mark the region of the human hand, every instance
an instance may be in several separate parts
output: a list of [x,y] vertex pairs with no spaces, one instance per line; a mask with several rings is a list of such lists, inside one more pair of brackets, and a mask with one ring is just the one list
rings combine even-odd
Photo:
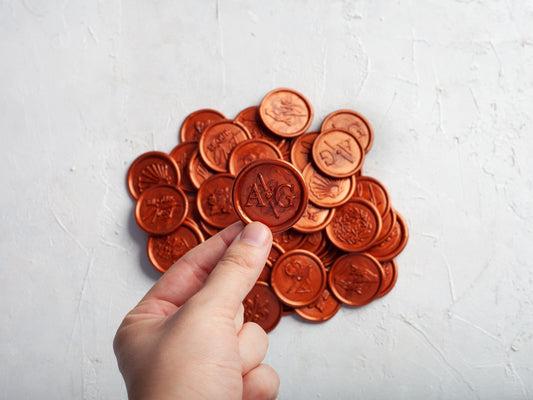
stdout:
[[243,300],[254,284],[262,269],[268,256],[272,241],[270,229],[258,222],[254,222],[243,228],[243,223],[237,222],[187,253],[164,274],[134,309],[127,314],[117,332],[114,341],[114,348],[120,370],[124,378],[130,399],[273,399],[278,395],[279,377],[271,367],[261,363],[265,356],[268,345],[267,334],[255,323],[243,323]]

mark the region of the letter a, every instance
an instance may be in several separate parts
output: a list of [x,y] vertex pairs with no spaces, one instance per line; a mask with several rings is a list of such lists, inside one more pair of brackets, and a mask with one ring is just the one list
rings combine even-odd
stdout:
[[257,204],[255,205],[258,207],[262,207],[266,206],[266,204],[263,200],[256,183],[254,183],[245,204],[246,207],[253,206],[252,201],[255,200]]

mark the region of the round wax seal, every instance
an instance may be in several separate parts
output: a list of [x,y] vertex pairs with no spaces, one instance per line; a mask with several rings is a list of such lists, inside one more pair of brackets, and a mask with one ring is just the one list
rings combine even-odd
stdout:
[[244,322],[254,322],[261,326],[267,333],[274,329],[280,321],[282,314],[282,305],[268,284],[264,282],[257,282],[245,298],[243,302],[244,308]]
[[318,136],[318,132],[308,132],[298,137],[293,143],[290,150],[290,160],[295,167],[302,172],[306,165],[312,161],[312,155],[311,155],[313,143],[317,136]]
[[250,133],[252,138],[257,139],[261,139],[266,140],[277,146],[282,145],[286,140],[274,134],[268,130],[262,121],[260,115],[258,106],[253,106],[245,109],[240,112],[234,119],[239,122],[245,126]]
[[353,198],[363,198],[369,201],[376,206],[382,218],[385,218],[391,209],[389,195],[384,185],[376,179],[368,176],[359,176],[356,180],[356,187]]
[[383,281],[378,294],[378,297],[382,297],[391,291],[395,285],[397,278],[398,274],[397,265],[395,259],[387,261],[381,262],[382,268],[383,266],[384,274]]
[[239,220],[232,207],[231,190],[233,184],[234,178],[230,173],[220,173],[212,176],[203,182],[197,194],[197,205],[199,213],[204,221],[212,227],[222,229]]
[[396,211],[396,220],[389,234],[383,241],[378,243],[367,251],[380,261],[390,260],[397,256],[402,251],[406,245],[408,240],[408,230],[404,218]]
[[373,257],[365,253],[348,253],[337,259],[332,265],[328,275],[328,281],[330,289],[339,300],[347,305],[356,306],[361,306],[369,303],[377,297],[381,286],[384,274],[381,264]]
[[303,176],[309,187],[309,201],[318,206],[324,208],[330,208],[337,207],[347,202],[353,195],[355,188],[356,180],[354,175],[346,178],[332,178],[323,174],[316,169],[312,163],[308,163],[302,172]]
[[193,142],[183,142],[178,145],[171,151],[170,155],[176,162],[180,171],[181,181],[180,186],[184,191],[193,192],[196,190],[191,181],[187,170],[188,164],[192,156],[197,150],[197,143]]
[[294,225],[294,229],[304,233],[311,233],[320,231],[326,227],[330,222],[333,217],[335,212],[335,208],[324,208],[318,207],[309,202],[305,212],[298,222]]
[[208,178],[214,175],[214,172],[209,169],[202,160],[199,156],[198,150],[196,150],[191,156],[188,162],[187,168],[190,181],[195,189],[199,189],[202,183]]
[[198,142],[201,135],[208,126],[217,121],[225,119],[225,116],[221,113],[215,110],[209,109],[203,109],[194,112],[187,116],[182,125],[180,131],[180,142]]
[[282,302],[292,307],[302,307],[310,304],[317,300],[322,294],[326,287],[327,275],[323,264],[319,258],[314,254],[306,250],[296,249],[285,253],[279,257],[274,266],[271,275],[271,286]]
[[322,124],[321,129],[322,131],[330,129],[341,129],[350,132],[360,143],[366,154],[370,149],[373,142],[373,132],[368,120],[360,114],[351,110],[339,110],[332,113],[325,118]]
[[220,120],[207,127],[201,136],[198,144],[200,156],[207,166],[213,170],[219,172],[228,172],[227,167],[229,155],[234,148],[240,143],[246,141],[252,137],[244,126],[238,122],[233,120]]
[[236,175],[247,165],[252,162],[259,159],[282,159],[282,155],[279,149],[273,143],[260,139],[251,139],[241,143],[234,148],[229,157],[228,168],[231,174]]
[[178,186],[181,177],[178,166],[174,159],[167,154],[161,152],[153,151],[142,154],[134,161],[128,171],[127,180],[128,186],[130,193],[134,199],[138,199],[142,192],[153,186],[164,184]]
[[259,107],[259,111],[262,121],[269,130],[280,136],[290,138],[298,136],[306,131],[310,125],[313,117],[313,110],[311,105],[307,99],[299,93],[290,89],[281,88],[269,92],[263,99]]
[[186,219],[175,231],[170,234],[161,236],[150,236],[147,243],[147,250],[148,258],[156,269],[163,273],[165,272],[188,251],[204,241],[203,235],[197,225],[192,221]]
[[342,304],[326,289],[317,300],[311,304],[304,307],[296,308],[295,311],[299,316],[306,320],[313,322],[322,322],[326,321],[330,319],[336,314]]
[[348,132],[341,130],[331,129],[326,131],[322,131],[313,142],[312,151],[312,157],[318,169],[323,173],[331,177],[338,178],[348,178],[360,170],[364,161],[364,151],[357,139]]
[[267,159],[263,160],[257,160],[247,165],[235,179],[232,191],[233,202],[237,215],[245,222],[259,221],[265,224],[274,232],[280,232],[289,228],[297,222],[306,210],[308,197],[306,185],[300,172],[288,162],[282,160]]
[[360,252],[369,249],[376,241],[380,233],[382,224],[379,212],[373,204],[363,199],[356,200],[352,199],[337,209],[330,223],[326,228],[326,233],[331,242],[339,249],[350,252]]
[[137,201],[135,209],[135,217],[138,224],[141,228],[148,233],[155,235],[164,235],[172,232],[178,228],[186,218],[188,211],[188,201],[186,196],[181,189],[170,185],[160,185],[149,188],[143,192]]

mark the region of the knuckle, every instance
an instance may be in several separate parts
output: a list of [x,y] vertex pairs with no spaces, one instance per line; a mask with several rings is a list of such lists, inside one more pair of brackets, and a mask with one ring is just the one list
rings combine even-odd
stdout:
[[259,346],[260,345],[266,349],[267,348],[268,348],[269,343],[269,339],[267,334],[263,328],[258,324],[256,322],[248,321],[250,322],[246,322],[247,327],[252,333],[255,336],[256,342]]
[[242,254],[235,252],[228,252],[221,261],[221,264],[226,264],[226,265],[247,270],[253,269],[254,265],[253,266],[253,261],[250,257],[246,257]]

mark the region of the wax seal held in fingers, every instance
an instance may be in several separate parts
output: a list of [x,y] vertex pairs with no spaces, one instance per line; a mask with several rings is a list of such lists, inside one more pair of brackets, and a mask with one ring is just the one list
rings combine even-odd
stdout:
[[289,228],[297,222],[306,210],[308,197],[306,185],[300,172],[289,163],[282,160],[271,159],[255,160],[246,166],[235,179],[232,191],[233,203],[236,213],[244,222],[259,221],[265,224],[274,232],[280,232]]

